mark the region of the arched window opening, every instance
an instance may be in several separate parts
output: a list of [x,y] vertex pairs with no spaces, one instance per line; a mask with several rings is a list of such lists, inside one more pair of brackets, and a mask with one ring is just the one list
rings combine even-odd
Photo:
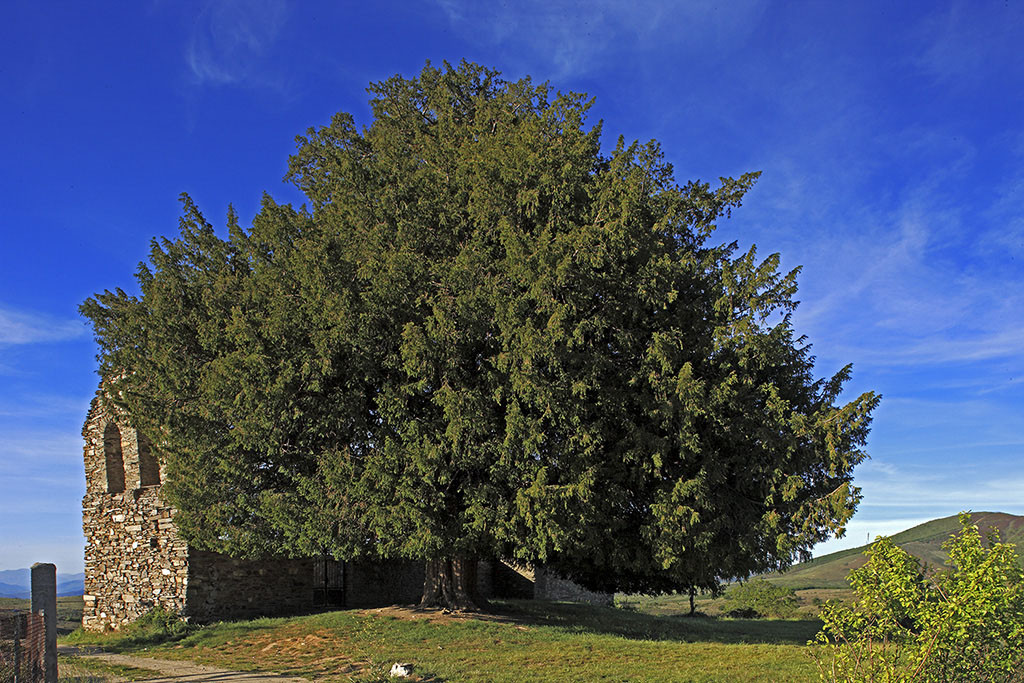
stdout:
[[125,492],[125,474],[121,443],[121,433],[115,423],[109,421],[104,432],[104,448],[107,483],[107,492],[113,494]]
[[138,433],[138,446],[140,481],[140,487],[160,485],[160,480],[159,465],[156,458],[152,453],[150,442],[142,433]]

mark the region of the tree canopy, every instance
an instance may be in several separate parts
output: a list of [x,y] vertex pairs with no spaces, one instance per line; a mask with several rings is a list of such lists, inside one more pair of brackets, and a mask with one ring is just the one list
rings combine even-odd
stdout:
[[547,565],[593,588],[644,591],[716,587],[721,579],[785,566],[847,523],[860,496],[852,481],[878,397],[871,393],[837,406],[849,366],[829,379],[816,379],[809,345],[791,326],[797,272],[779,273],[779,259],[711,241],[717,222],[738,205],[759,174],[678,185],[657,143],[619,143],[602,153],[600,124],[587,127],[590,100],[464,62],[370,85],[373,121],[361,130],[346,112],[299,138],[287,175],[310,202],[299,209],[265,198],[249,229],[229,210],[226,237],[220,237],[186,196],[178,238],[156,240],[137,274],[140,294],[104,291],[81,306],[95,328],[106,391],[152,439],[169,472],[167,485],[184,536],[201,547],[244,556],[274,553],[417,558],[442,566],[455,558],[494,558]]

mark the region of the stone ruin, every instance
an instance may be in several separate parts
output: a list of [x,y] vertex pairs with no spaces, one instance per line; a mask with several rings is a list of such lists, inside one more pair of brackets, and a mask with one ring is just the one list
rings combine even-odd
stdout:
[[[146,436],[104,407],[99,392],[91,405],[83,428],[86,492],[83,501],[83,530],[85,538],[85,564],[83,629],[94,631],[120,628],[159,606],[197,622],[271,615],[290,615],[332,608],[374,607],[418,602],[423,589],[423,563],[401,561],[377,562],[339,562],[327,557],[288,559],[246,560],[192,548],[180,534],[174,521],[176,511],[160,493],[165,474]],[[498,562],[481,562],[478,571],[478,590],[484,597],[515,597],[611,604],[611,595],[590,592],[541,568],[517,568]]]

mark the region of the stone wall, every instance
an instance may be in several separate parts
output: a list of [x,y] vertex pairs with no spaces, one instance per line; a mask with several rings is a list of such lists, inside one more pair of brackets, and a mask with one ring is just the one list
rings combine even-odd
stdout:
[[314,575],[312,558],[297,559],[275,558],[259,560],[242,560],[216,553],[191,549],[188,554],[189,576],[184,614],[199,622],[306,613],[313,609]]
[[613,594],[589,591],[578,584],[542,567],[523,566],[504,562],[489,563],[489,594],[481,584],[482,593],[495,598],[531,599],[588,603],[596,605],[613,605]]
[[614,603],[612,593],[593,592],[570,580],[565,579],[542,567],[538,567],[535,571],[534,586],[534,599],[575,602],[604,606],[610,606]]
[[395,604],[410,604],[419,602],[423,594],[425,564],[421,561],[396,560],[385,562],[373,562],[365,561],[345,563],[345,606],[351,608],[379,607]]
[[[174,509],[161,498],[159,486],[141,486],[138,433],[122,421],[117,421],[94,400],[83,431],[86,493],[83,499],[83,531],[85,538],[85,585],[82,624],[86,630],[118,629],[159,605],[171,611],[179,612],[183,609],[188,577],[187,545],[179,535],[173,521]],[[108,477],[109,461],[123,463],[123,471]],[[111,483],[123,488],[120,492],[110,493]]]
[[484,594],[495,598],[534,599],[534,568],[516,565],[500,561],[491,562],[491,587],[490,592]]

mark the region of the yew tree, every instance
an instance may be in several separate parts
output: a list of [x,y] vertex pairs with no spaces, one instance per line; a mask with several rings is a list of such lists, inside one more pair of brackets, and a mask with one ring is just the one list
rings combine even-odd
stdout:
[[169,472],[167,489],[185,537],[196,546],[240,556],[332,554],[336,558],[414,558],[427,562],[423,604],[474,605],[472,569],[479,558],[543,564],[594,589],[639,591],[715,589],[721,580],[785,566],[847,523],[860,497],[852,481],[878,398],[872,393],[838,404],[848,366],[829,379],[816,378],[808,344],[791,326],[797,272],[780,273],[779,259],[712,240],[716,223],[737,206],[758,175],[679,185],[656,143],[619,143],[602,152],[600,125],[587,126],[588,99],[464,62],[370,85],[372,121],[362,129],[344,112],[298,139],[288,175],[309,201],[299,209],[265,198],[250,227],[243,229],[232,211],[220,235],[186,196],[178,237],[157,240],[137,273],[139,292],[104,291],[81,306],[94,325],[107,393],[153,441]]

